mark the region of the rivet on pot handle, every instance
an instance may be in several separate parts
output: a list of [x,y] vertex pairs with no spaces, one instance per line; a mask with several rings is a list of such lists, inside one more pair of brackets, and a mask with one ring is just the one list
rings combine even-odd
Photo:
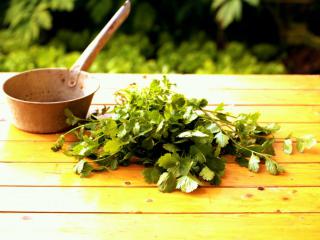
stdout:
[[91,65],[97,55],[114,33],[120,26],[128,16],[131,8],[130,0],[126,0],[126,1],[114,15],[100,32],[84,51],[78,59],[73,65],[70,70],[70,77],[68,81],[68,86],[73,87],[77,85],[77,83],[80,71],[84,71],[88,69]]

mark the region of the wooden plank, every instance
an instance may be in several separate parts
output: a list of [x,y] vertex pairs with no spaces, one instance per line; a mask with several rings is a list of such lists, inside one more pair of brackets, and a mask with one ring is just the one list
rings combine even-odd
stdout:
[[310,122],[313,123],[320,122],[320,106],[225,106],[225,110],[234,114],[247,113],[259,112],[261,114],[259,120],[261,122],[271,122],[284,123],[282,122],[289,123],[287,122],[306,123]]
[[172,194],[166,194],[159,192],[157,188],[131,188],[109,187],[27,187],[0,187],[0,193],[1,199],[0,212],[4,211],[9,212],[80,212],[129,213],[219,213],[237,213],[248,212],[255,213],[268,212],[272,213],[277,212],[291,212],[295,213],[310,212],[315,212],[320,213],[320,207],[318,199],[320,198],[320,187],[274,187],[270,188],[266,187],[262,191],[257,188],[201,188],[192,194],[188,194],[177,191]]
[[130,240],[141,239],[173,239],[177,240],[212,239],[236,239],[257,240],[269,240],[271,235],[273,240],[294,239],[320,239],[320,214],[160,214],[97,214],[52,214],[20,213],[11,213],[9,214],[0,214],[0,226],[1,236],[6,239],[65,240],[69,239],[76,240],[84,240],[91,239],[102,240],[106,239],[121,240],[126,239]]
[[[206,98],[210,104],[216,104],[223,103],[237,106],[240,105],[289,105],[302,105],[313,106],[313,105],[320,106],[320,90],[310,90],[306,91],[302,90],[259,90],[261,89],[253,90],[243,90],[237,89],[233,90],[217,89],[213,89],[207,88],[204,84],[204,86],[196,88],[189,86],[183,89],[181,87],[178,92],[186,95],[186,97],[193,98]],[[114,94],[118,89],[110,89],[100,89],[95,95],[93,99],[93,104],[115,104]]]
[[[58,163],[65,162],[75,162],[74,158],[67,156],[60,152],[52,152],[51,148],[55,142],[44,142],[22,141],[0,141],[0,161],[11,162],[54,162]],[[320,151],[320,145],[319,147],[319,153]]]
[[22,131],[13,126],[10,122],[6,121],[0,121],[0,130],[1,128],[0,135],[0,141],[19,141],[24,140],[33,141],[54,141],[58,138],[60,134],[59,133],[55,134],[35,134]]
[[[23,162],[27,163],[34,162],[52,162],[56,163],[67,162],[74,162],[74,158],[65,156],[63,153],[59,152],[58,153],[54,152],[50,149],[54,142],[37,142],[25,140],[21,141],[0,141],[0,162]],[[275,159],[279,162],[285,162],[283,163],[292,162],[300,163],[320,162],[320,143],[311,149],[307,150],[303,153],[298,153],[294,147],[293,155],[288,155],[283,152],[283,142],[276,142],[274,146],[276,154]],[[229,158],[226,159],[230,160]]]
[[[59,136],[59,134],[34,134],[22,131],[16,128],[8,122],[4,121],[0,121],[0,141],[27,141],[25,140],[34,141],[55,141]],[[311,134],[311,133],[315,136],[317,140],[320,140],[320,123],[280,123],[281,129],[275,134],[275,138],[282,139],[286,138],[289,134],[293,133],[295,136],[299,137],[306,134]],[[70,138],[70,140],[74,138]]]
[[[0,163],[1,176],[0,181],[0,186],[79,186],[123,186],[127,187],[148,186],[156,186],[145,183],[142,173],[143,167],[136,165],[132,165],[128,167],[121,167],[115,171],[94,174],[90,177],[86,178],[81,178],[73,172],[74,163]],[[275,176],[268,174],[262,165],[258,174],[248,171],[247,168],[241,167],[234,163],[228,163],[226,167],[226,172],[223,178],[220,186],[227,187],[247,187],[270,186],[320,186],[320,163],[316,164],[282,164],[286,171],[283,175]],[[207,187],[216,187],[206,184]]]
[[[175,83],[180,87],[186,85],[192,85],[197,87],[200,85],[206,85],[211,88],[230,89],[316,89],[320,90],[319,81],[320,83],[320,75],[225,75],[221,74],[217,75],[206,75],[184,74],[167,74],[167,78],[171,81]],[[147,83],[154,79],[162,79],[163,74],[117,74],[93,73],[92,76],[100,81],[103,88],[106,86],[108,87],[121,88],[125,87],[134,82],[139,84],[145,82]],[[2,85],[6,79],[16,74],[17,73],[0,73],[0,85]]]
[[305,123],[307,124],[301,123],[284,123],[280,124],[281,128],[280,129],[275,135],[276,138],[287,138],[292,132],[293,136],[300,137],[306,134],[312,134],[317,138],[315,139],[320,140],[320,124],[316,123]]

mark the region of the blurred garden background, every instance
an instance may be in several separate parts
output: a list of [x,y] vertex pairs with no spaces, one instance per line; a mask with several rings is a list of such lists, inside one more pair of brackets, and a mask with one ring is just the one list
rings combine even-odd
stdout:
[[[90,72],[131,73],[173,73],[222,74],[266,74],[291,73],[314,74],[320,73],[320,0],[175,0],[132,0],[132,8],[130,16],[107,44],[90,69]],[[20,71],[45,67],[70,67],[94,37],[124,2],[116,0],[0,0],[0,71]]]

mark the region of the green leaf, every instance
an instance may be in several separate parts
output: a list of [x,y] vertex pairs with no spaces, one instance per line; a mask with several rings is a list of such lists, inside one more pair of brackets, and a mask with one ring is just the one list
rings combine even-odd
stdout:
[[116,170],[118,167],[118,163],[117,159],[113,159],[109,160],[109,168],[112,170]]
[[261,146],[261,152],[267,154],[275,156],[273,155],[275,155],[275,151],[273,145],[274,141],[273,137],[272,139],[267,139],[266,142],[265,140]]
[[112,138],[113,138],[117,135],[118,131],[117,124],[113,119],[109,118],[105,119],[105,121],[104,134]]
[[219,104],[218,105],[214,110],[216,112],[223,111],[225,106],[225,105],[223,102]]
[[217,143],[221,148],[225,147],[228,143],[229,139],[229,137],[221,132],[220,132],[216,134],[214,138],[215,138]]
[[274,133],[280,130],[280,125],[276,123],[271,123],[267,125],[263,128],[267,130],[267,134]]
[[225,170],[225,160],[224,158],[214,157],[210,157],[212,158],[207,157],[206,165],[212,170],[216,173],[221,172]]
[[284,142],[284,144],[283,149],[284,153],[288,154],[292,154],[292,149],[293,149],[292,145],[292,141],[289,137],[289,139],[285,139]]
[[52,150],[52,151],[56,152],[60,150],[64,144],[65,140],[65,136],[64,135],[60,135],[59,137],[51,148]]
[[163,144],[163,148],[168,151],[172,153],[174,153],[180,150],[179,149],[176,145],[169,143],[165,143],[167,144]]
[[200,171],[199,176],[201,176],[204,180],[209,181],[210,181],[214,178],[214,174],[215,175],[213,171],[206,166]]
[[181,133],[176,137],[181,138],[185,138],[198,137],[202,138],[203,137],[208,137],[208,135],[200,131],[196,130],[192,131],[191,129],[190,131],[186,131]]
[[246,158],[241,156],[237,156],[235,159],[236,162],[242,167],[248,167],[249,162]]
[[182,94],[174,94],[172,97],[171,102],[172,100],[172,106],[173,104],[174,108],[179,109],[185,106],[186,102],[185,96]]
[[198,106],[199,108],[203,108],[207,106],[208,104],[208,100],[203,98],[204,99],[199,99],[199,103]]
[[81,119],[77,117],[74,115],[73,114],[70,109],[66,108],[64,111],[65,116],[67,117],[66,122],[68,125],[73,126],[77,124]]
[[212,4],[212,8],[213,10],[217,9],[223,5],[224,3],[228,1],[229,0],[213,0]]
[[259,170],[259,165],[260,161],[259,157],[253,154],[252,154],[249,160],[248,165],[248,169],[253,172],[257,173]]
[[94,142],[87,137],[83,139],[83,141],[78,142],[72,145],[71,146],[69,150],[67,152],[68,155],[82,158],[88,156],[93,153],[98,146],[99,145],[95,142]]
[[176,166],[178,163],[179,165],[179,159],[174,155],[170,153],[166,153],[166,154],[162,156],[158,159],[157,163],[159,166],[164,168],[167,169],[171,167]]
[[189,157],[185,157],[180,159],[180,162],[178,168],[179,166],[179,175],[187,175],[190,171],[194,163],[193,159]]
[[160,191],[163,192],[171,192],[175,190],[176,189],[177,181],[173,174],[169,172],[165,172],[161,174],[157,183],[157,185]]
[[159,124],[156,130],[156,133],[160,132],[163,128],[165,122],[163,119]]
[[195,112],[193,107],[192,106],[188,106],[187,108],[186,106],[186,111],[183,116],[184,122],[185,124],[189,124],[190,123],[196,119],[198,118],[198,114]]
[[221,131],[221,129],[219,127],[216,123],[211,123],[207,125],[204,127],[212,133],[217,133]]
[[246,2],[250,5],[254,7],[255,7],[259,6],[260,2],[260,0],[243,0]]
[[217,146],[214,152],[214,157],[219,157],[221,153],[221,147],[219,146]]
[[242,4],[241,0],[230,0],[225,3],[219,8],[216,16],[217,20],[221,25],[222,28],[227,28],[233,21],[238,20],[241,18],[242,12]]
[[161,174],[160,170],[156,167],[151,167],[153,168],[145,168],[142,173],[146,182],[151,184],[152,183],[157,183]]
[[142,147],[148,150],[154,149],[153,148],[155,144],[153,139],[147,138],[143,140],[141,146],[142,144]]
[[204,154],[196,145],[192,145],[190,148],[189,153],[193,159],[197,162],[201,162],[202,163],[206,162],[206,158]]
[[177,179],[177,181],[176,188],[181,190],[183,192],[189,193],[195,190],[198,186],[198,181],[195,177],[191,175],[186,175],[188,176],[183,176]]
[[134,131],[132,131],[134,135],[138,135],[140,132],[140,126],[139,122],[136,122],[134,125],[133,130]]
[[93,168],[89,163],[84,160],[80,160],[75,166],[74,168],[74,172],[82,177],[86,177],[90,175],[90,173],[94,170],[94,166]]
[[123,144],[124,144],[120,139],[116,138],[109,140],[105,143],[103,147],[104,153],[106,155],[111,155],[115,154],[120,151]]
[[265,165],[266,163],[266,167],[268,172],[273,175],[277,175],[284,172],[284,170],[281,166],[280,167],[278,163],[273,160],[269,158],[266,158]]
[[297,148],[299,152],[304,152],[305,149],[309,149],[316,145],[317,144],[317,140],[316,139],[313,135],[309,134],[307,134],[300,138],[297,138]]

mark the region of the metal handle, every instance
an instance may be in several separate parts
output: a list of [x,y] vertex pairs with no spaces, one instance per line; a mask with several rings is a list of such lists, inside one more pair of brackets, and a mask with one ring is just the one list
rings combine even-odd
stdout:
[[100,32],[84,51],[71,68],[71,75],[67,84],[71,87],[75,86],[77,83],[78,75],[81,70],[87,70],[91,65],[97,55],[114,33],[120,26],[128,16],[130,12],[131,6],[130,0],[126,0],[124,4],[120,8],[114,15]]

